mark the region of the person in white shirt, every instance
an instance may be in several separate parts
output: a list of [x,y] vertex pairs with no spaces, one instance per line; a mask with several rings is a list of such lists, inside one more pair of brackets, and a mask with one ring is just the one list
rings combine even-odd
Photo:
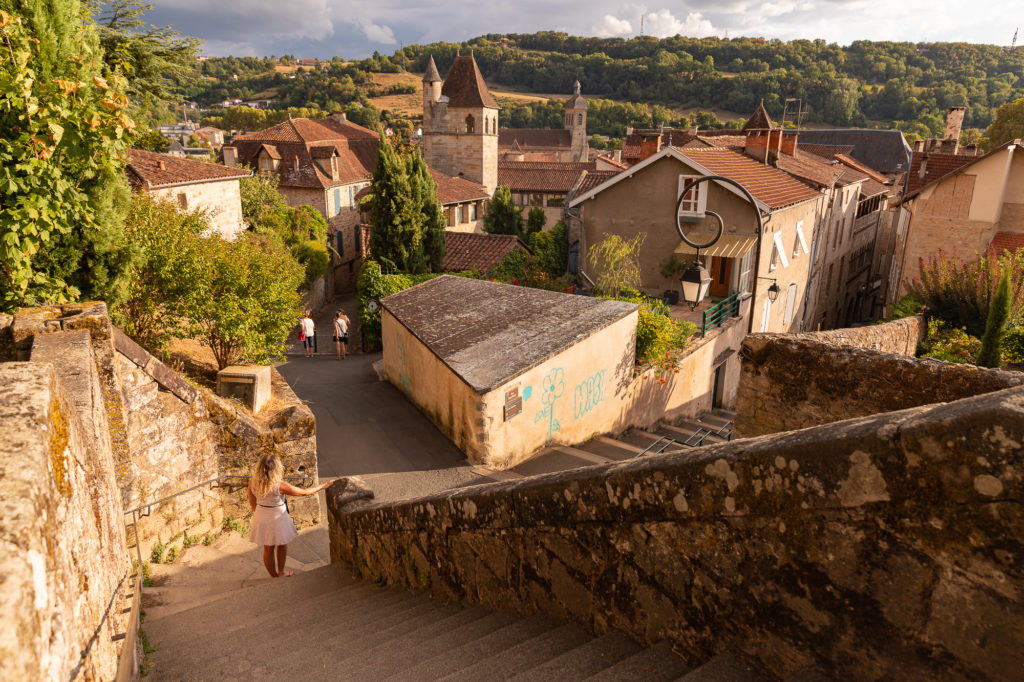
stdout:
[[309,311],[305,311],[305,315],[300,321],[300,326],[303,336],[303,342],[305,353],[305,357],[313,357],[314,349],[315,324],[309,315]]
[[339,308],[337,311],[333,322],[334,326],[334,333],[333,340],[335,344],[336,354],[338,360],[344,360],[347,356],[347,351],[348,331],[350,320],[345,314],[343,309]]

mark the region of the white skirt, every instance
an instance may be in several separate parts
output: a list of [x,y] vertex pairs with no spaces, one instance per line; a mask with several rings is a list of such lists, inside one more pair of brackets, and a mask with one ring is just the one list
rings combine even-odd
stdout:
[[284,505],[274,507],[257,506],[251,524],[250,541],[258,545],[270,546],[287,545],[297,536],[297,530]]

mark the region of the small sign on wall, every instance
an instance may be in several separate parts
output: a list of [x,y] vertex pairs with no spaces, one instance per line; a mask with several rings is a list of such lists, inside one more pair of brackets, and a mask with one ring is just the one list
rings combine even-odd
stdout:
[[505,391],[505,403],[503,409],[503,416],[505,422],[522,412],[522,399],[519,393],[518,385]]

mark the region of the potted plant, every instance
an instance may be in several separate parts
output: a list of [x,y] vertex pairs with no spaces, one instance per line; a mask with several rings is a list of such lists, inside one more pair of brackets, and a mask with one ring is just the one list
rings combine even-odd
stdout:
[[[686,270],[687,264],[679,260],[674,253],[668,256],[660,265],[660,275],[674,283],[677,283],[680,275]],[[680,292],[676,288],[664,291],[663,298],[666,304],[674,305],[678,304]]]

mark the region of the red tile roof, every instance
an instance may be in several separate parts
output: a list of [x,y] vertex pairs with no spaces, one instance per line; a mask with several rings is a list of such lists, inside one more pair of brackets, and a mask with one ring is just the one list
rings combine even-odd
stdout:
[[803,154],[795,157],[788,154],[780,154],[776,163],[776,167],[819,188],[831,187],[842,175],[844,180],[850,179],[843,173],[848,169],[811,154]]
[[506,129],[498,131],[498,148],[517,148],[521,149],[532,148],[557,149],[567,149],[571,147],[571,132],[566,129]]
[[[635,163],[668,146],[674,146],[679,147],[696,138],[689,130],[675,129],[636,129],[625,138],[622,154],[622,159]],[[660,140],[655,150],[655,138]],[[646,139],[647,145],[643,144]]]
[[1019,249],[1024,248],[1024,234],[1020,233],[1000,231],[996,233],[991,242],[990,247],[998,255],[1006,251],[1015,252]]
[[514,235],[503,235],[461,232],[445,230],[446,252],[442,266],[444,270],[457,271],[473,269],[485,274],[496,266],[513,250],[525,248],[524,244]]
[[[912,155],[911,164],[907,177],[906,195],[915,193],[924,186],[941,178],[957,170],[961,167],[982,157],[975,156],[920,152],[915,151]],[[925,171],[923,178],[920,171],[923,163]]]
[[497,104],[491,95],[472,55],[457,56],[443,84],[441,95],[449,97],[448,106],[453,107],[483,107],[498,108]]
[[600,155],[595,158],[595,161],[600,160],[602,163],[606,163],[615,167],[621,170],[627,169],[629,165],[621,161],[615,159],[614,157],[606,155]]
[[593,170],[597,165],[593,162],[533,162],[499,161],[498,166],[498,185],[507,187],[513,192],[533,192],[566,193],[573,187],[584,170]]
[[452,177],[429,168],[429,173],[438,186],[438,200],[443,205],[448,205],[463,202],[489,199],[490,197],[485,188],[464,178]]
[[577,196],[583,194],[600,185],[619,174],[622,171],[599,170],[585,172],[580,179],[577,185],[572,191],[573,196]]
[[164,154],[129,148],[127,170],[130,184],[139,189],[149,189],[178,184],[197,183],[248,177],[251,173],[247,169],[229,167],[218,164],[171,156]]
[[889,182],[890,178],[883,174],[858,161],[846,153],[837,153],[833,156],[844,165],[858,170],[879,183],[883,184]]
[[[323,189],[369,179],[375,166],[378,143],[378,134],[351,122],[343,122],[331,118],[321,119],[296,118],[287,120],[264,130],[236,136],[230,146],[238,149],[238,162],[256,168],[260,148],[268,147],[268,153],[276,153],[280,161],[277,171],[281,186]],[[337,154],[338,176],[336,180],[322,170],[313,159],[329,157],[333,153]],[[297,157],[298,169],[294,166]]]
[[781,208],[816,198],[820,195],[818,191],[783,171],[761,163],[735,150],[723,148],[696,149],[684,148],[677,151],[715,174],[730,178],[740,183],[756,198],[773,209]]

